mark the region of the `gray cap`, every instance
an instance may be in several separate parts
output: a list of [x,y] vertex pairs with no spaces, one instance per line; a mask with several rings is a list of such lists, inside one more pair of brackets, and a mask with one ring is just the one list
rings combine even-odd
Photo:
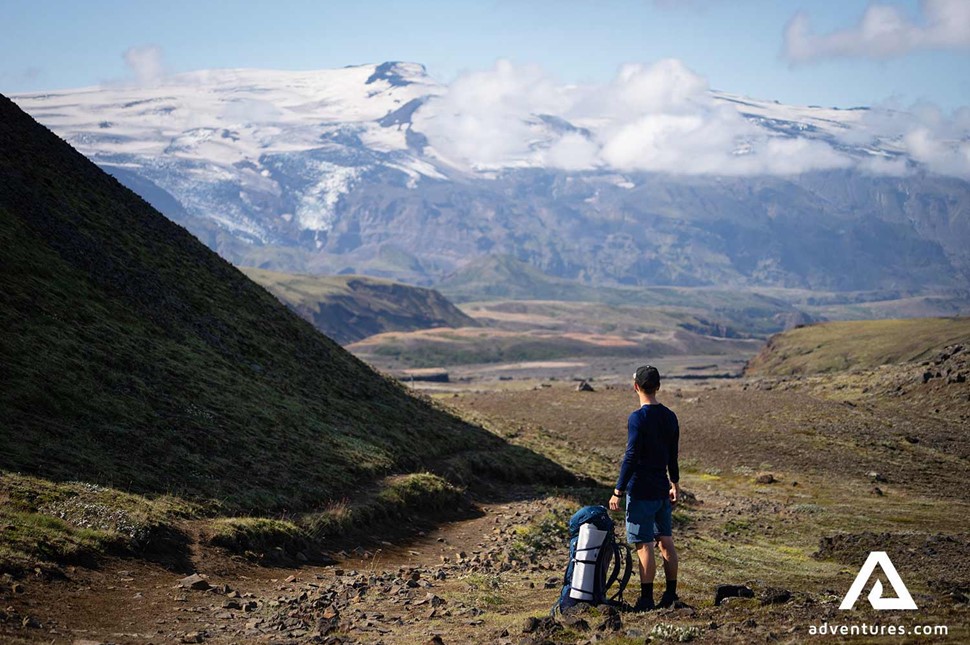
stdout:
[[660,385],[660,375],[658,369],[650,365],[645,365],[638,368],[634,376],[636,384],[642,389],[657,389]]

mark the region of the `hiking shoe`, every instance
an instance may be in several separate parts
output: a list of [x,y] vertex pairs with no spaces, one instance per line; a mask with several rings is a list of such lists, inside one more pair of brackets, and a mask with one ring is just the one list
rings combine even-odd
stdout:
[[640,596],[632,608],[632,612],[646,612],[655,609],[655,605],[653,599],[649,597]]
[[677,598],[676,594],[664,592],[656,606],[656,607],[660,609],[664,609],[672,607],[675,602],[678,598]]

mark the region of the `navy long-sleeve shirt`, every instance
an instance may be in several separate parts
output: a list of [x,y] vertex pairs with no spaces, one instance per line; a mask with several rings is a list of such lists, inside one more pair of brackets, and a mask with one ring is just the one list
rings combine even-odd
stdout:
[[629,416],[627,445],[616,486],[616,490],[625,491],[633,498],[648,500],[664,499],[669,496],[670,482],[679,483],[678,449],[679,437],[679,425],[676,415],[663,404],[642,405]]

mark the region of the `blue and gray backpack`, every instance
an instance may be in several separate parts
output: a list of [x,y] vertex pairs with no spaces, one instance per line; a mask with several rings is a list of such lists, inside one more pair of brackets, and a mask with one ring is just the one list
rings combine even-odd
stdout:
[[[622,605],[622,595],[632,574],[632,560],[629,546],[618,541],[615,534],[615,525],[604,506],[585,506],[571,517],[569,524],[569,559],[560,596],[552,609],[552,614],[580,603]],[[615,582],[619,585],[611,596],[609,592]]]

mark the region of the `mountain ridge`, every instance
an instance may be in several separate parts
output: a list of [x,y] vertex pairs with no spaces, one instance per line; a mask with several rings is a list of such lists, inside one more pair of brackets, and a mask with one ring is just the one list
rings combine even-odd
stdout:
[[[731,159],[752,159],[757,146],[786,146],[775,170],[747,175],[650,171],[606,167],[572,170],[541,165],[555,143],[567,135],[588,141],[595,124],[540,112],[507,123],[533,135],[536,144],[504,161],[465,168],[438,149],[449,87],[436,83],[418,63],[391,63],[302,72],[223,70],[186,73],[165,79],[158,87],[110,87],[17,96],[17,101],[103,167],[234,263],[293,273],[357,273],[429,286],[479,257],[492,254],[510,255],[554,276],[578,280],[590,285],[701,285],[744,288],[762,286],[845,290],[966,288],[970,281],[970,253],[960,241],[970,237],[970,182],[929,172],[903,150],[900,138],[866,134],[867,110],[797,107],[712,91],[695,97],[715,119],[726,109],[739,133]],[[797,165],[820,146],[857,164],[797,172]],[[891,173],[868,170],[871,161],[896,165]]]

